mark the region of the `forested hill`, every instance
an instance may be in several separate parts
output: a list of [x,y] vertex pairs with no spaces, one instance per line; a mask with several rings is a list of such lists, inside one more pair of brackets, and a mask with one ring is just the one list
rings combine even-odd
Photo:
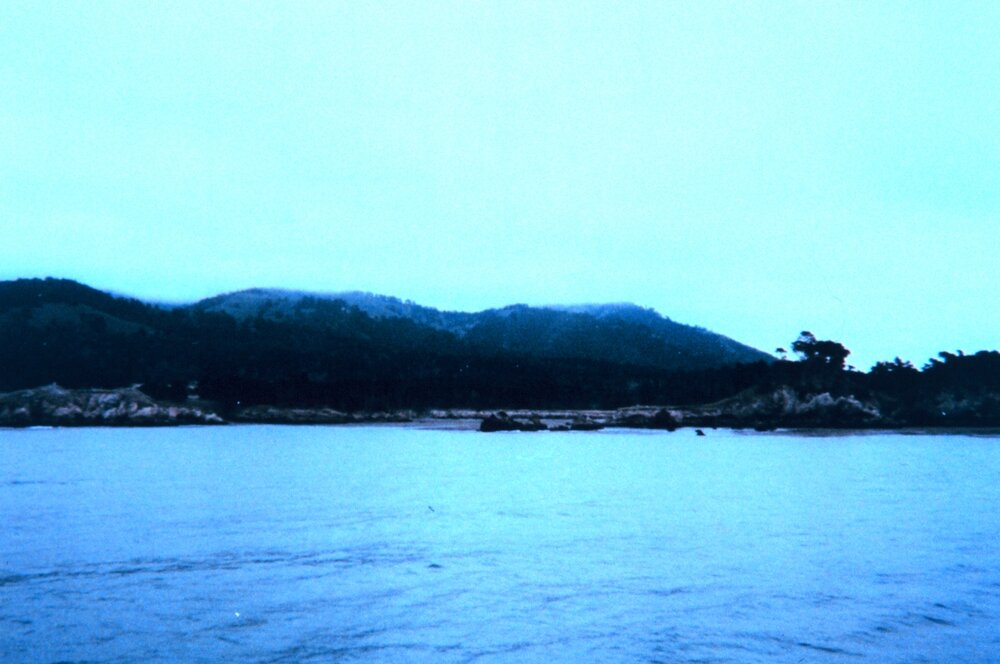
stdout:
[[359,292],[319,294],[271,289],[251,289],[205,299],[193,305],[196,311],[225,313],[242,320],[260,317],[270,320],[311,324],[322,323],[330,303],[340,302],[381,320],[401,319],[455,335],[471,348],[483,353],[510,353],[549,358],[580,358],[631,364],[671,370],[696,370],[736,364],[772,360],[767,354],[705,329],[677,323],[649,309],[626,304],[537,307],[517,305],[475,313],[441,311],[396,298]]
[[189,305],[167,307],[114,296],[67,279],[0,281],[0,392],[54,383],[69,387],[116,387],[140,383],[161,398],[184,398],[194,388],[200,397],[234,403],[323,404],[347,409],[446,406],[532,406],[577,407],[615,406],[666,399],[676,389],[675,372],[709,371],[742,363],[772,361],[771,356],[705,330],[676,323],[650,310],[630,305],[538,308],[518,305],[476,313],[444,312],[388,297],[353,292],[327,295],[257,289],[220,296]]

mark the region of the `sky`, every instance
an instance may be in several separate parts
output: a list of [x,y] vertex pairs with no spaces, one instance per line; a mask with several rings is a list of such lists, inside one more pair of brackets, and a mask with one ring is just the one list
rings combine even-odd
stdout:
[[942,350],[969,352],[1000,347],[1000,3],[992,2],[448,2],[5,2],[0,3],[0,278],[60,276],[141,298],[180,302],[257,285],[321,291],[367,290],[446,309],[477,310],[511,304],[633,302],[768,351],[790,344],[802,329],[846,344],[859,369],[898,355],[919,365]]

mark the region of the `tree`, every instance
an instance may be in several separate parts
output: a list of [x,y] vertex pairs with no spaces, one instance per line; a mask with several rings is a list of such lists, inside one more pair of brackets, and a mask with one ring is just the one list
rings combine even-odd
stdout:
[[799,355],[802,361],[810,365],[826,367],[842,371],[845,367],[846,358],[850,355],[850,351],[840,343],[828,340],[818,340],[810,331],[803,331],[791,346],[792,350]]

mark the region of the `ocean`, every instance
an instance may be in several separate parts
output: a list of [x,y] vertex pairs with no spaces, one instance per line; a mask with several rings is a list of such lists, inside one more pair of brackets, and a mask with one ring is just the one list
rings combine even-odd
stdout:
[[1000,662],[1000,437],[986,435],[705,431],[643,432],[621,430],[490,434],[429,426],[248,426],[0,431],[0,662],[848,662]]

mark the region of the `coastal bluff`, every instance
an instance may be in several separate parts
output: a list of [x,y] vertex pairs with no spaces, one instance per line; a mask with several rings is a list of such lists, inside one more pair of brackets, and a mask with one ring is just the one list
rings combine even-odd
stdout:
[[0,427],[52,426],[165,426],[191,424],[206,425],[225,423],[216,413],[194,406],[165,404],[156,401],[135,387],[112,389],[66,389],[54,384],[42,387],[0,394]]

